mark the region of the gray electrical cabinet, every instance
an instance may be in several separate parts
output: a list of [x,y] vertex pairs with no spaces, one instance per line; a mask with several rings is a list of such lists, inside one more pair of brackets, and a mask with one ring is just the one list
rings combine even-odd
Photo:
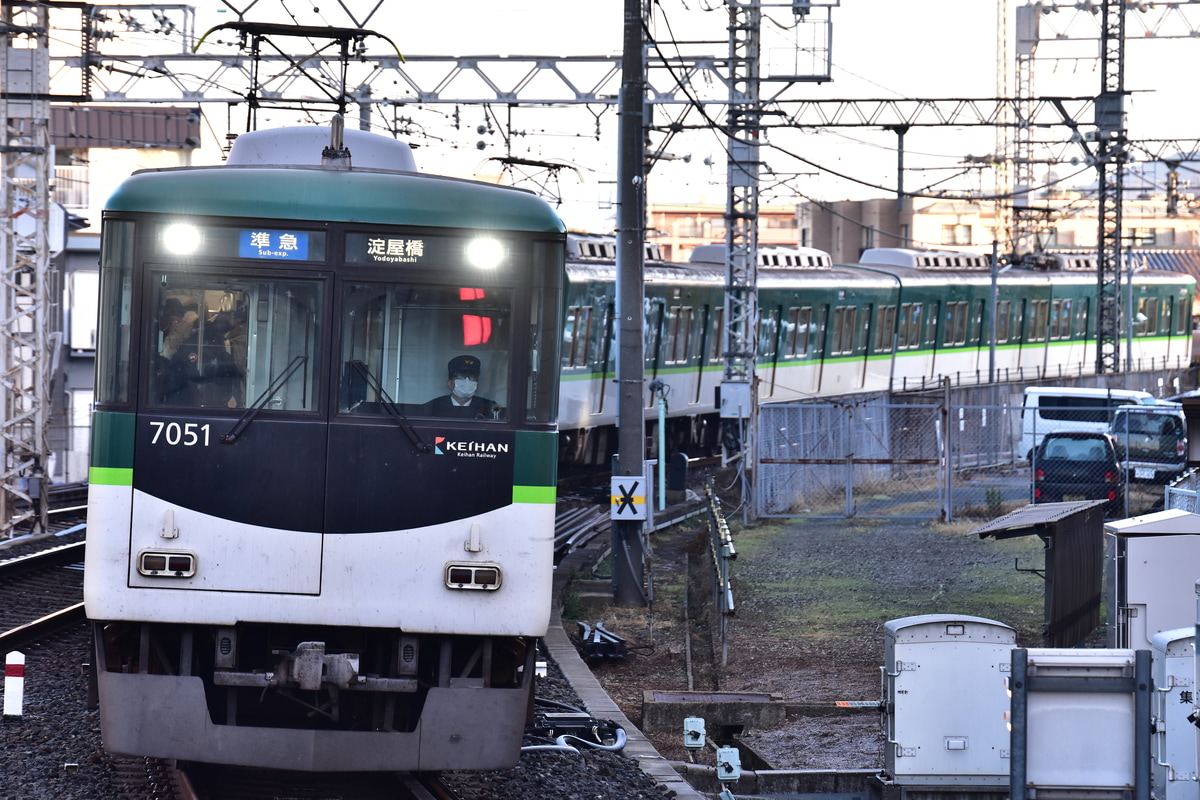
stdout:
[[1015,630],[1001,623],[977,617],[935,614],[896,619],[885,623],[885,664],[883,672],[885,747],[885,773],[896,784],[906,786],[1007,787],[1010,777],[1008,718],[1009,709],[1008,680],[1015,640]]

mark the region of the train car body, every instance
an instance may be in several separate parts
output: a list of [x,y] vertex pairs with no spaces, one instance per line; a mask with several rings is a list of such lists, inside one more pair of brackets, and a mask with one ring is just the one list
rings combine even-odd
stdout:
[[[1063,260],[1051,269],[1004,269],[995,276],[995,335],[992,331],[992,277],[988,258],[977,254],[899,249],[868,249],[857,264],[834,265],[828,255],[809,249],[772,248],[759,251],[757,380],[760,403],[817,400],[939,387],[947,377],[956,385],[1012,381],[1029,383],[1095,374],[1096,272],[1088,259]],[[668,448],[702,456],[718,447],[717,393],[723,368],[724,247],[698,247],[687,264],[672,264],[648,258],[645,269],[645,382],[659,380],[666,393]],[[611,252],[587,237],[588,246],[571,248],[561,394],[562,463],[604,464],[610,455],[617,412],[613,334],[616,271]],[[1123,299],[1133,310],[1134,326],[1121,343],[1122,364],[1131,358],[1134,369],[1185,368],[1191,361],[1191,311],[1196,281],[1180,273],[1144,269],[1135,273]],[[657,425],[657,397],[646,390],[645,419]]]
[[[558,368],[565,232],[554,210],[528,192],[417,174],[406,145],[347,130],[344,150],[322,129],[308,128],[246,134],[237,141],[226,166],[139,171],[116,191],[104,210],[96,409],[93,417],[85,605],[95,630],[97,679],[104,745],[115,753],[310,771],[492,769],[516,764],[532,691],[535,644],[549,621],[556,477]],[[468,395],[472,380],[478,387],[471,403],[450,412],[441,396]]]

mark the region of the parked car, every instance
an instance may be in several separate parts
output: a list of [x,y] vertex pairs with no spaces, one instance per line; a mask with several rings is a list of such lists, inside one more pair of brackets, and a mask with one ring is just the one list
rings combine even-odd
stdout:
[[1157,402],[1147,391],[1088,387],[1033,386],[1025,389],[1021,415],[1022,432],[1019,450],[1027,460],[1032,459],[1033,451],[1046,433],[1070,430],[1108,432],[1116,408],[1134,404],[1152,406]]
[[1135,405],[1122,407],[1116,410],[1110,431],[1115,440],[1119,460],[1128,480],[1138,482],[1167,483],[1180,475],[1186,467],[1187,440],[1185,420],[1181,405],[1161,404],[1155,406]]
[[1035,451],[1032,464],[1034,503],[1064,502],[1090,500],[1105,500],[1105,517],[1117,517],[1123,515],[1125,494],[1124,472],[1119,463],[1116,444],[1111,434],[1087,431],[1059,431],[1046,434]]

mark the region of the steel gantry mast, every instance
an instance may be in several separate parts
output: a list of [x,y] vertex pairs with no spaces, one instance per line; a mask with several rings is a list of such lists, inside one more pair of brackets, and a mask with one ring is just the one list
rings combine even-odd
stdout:
[[[1098,202],[1097,319],[1096,373],[1116,373],[1119,369],[1120,305],[1119,301],[1122,254],[1123,165],[1126,157],[1126,139],[1124,101],[1125,0],[1104,0],[1102,14],[1101,49],[1102,71],[1102,87],[1096,103],[1096,160],[1099,194]],[[1126,309],[1125,316],[1129,317],[1133,309]]]
[[49,387],[51,352],[48,287],[50,280],[50,197],[49,8],[46,3],[4,1],[0,22],[0,66],[3,94],[0,98],[0,126],[5,138],[0,144],[4,212],[0,221],[0,247],[3,257],[0,297],[0,439],[4,447],[0,467],[0,534],[6,535],[26,521],[46,527],[46,506],[41,484],[48,456]]
[[757,291],[757,238],[760,116],[762,111],[759,95],[759,38],[761,15],[759,0],[728,0],[730,69],[727,133],[728,139],[726,226],[726,280],[723,318],[724,322],[723,376],[721,386],[721,414],[726,430],[723,439],[723,462],[728,463],[735,458],[741,458],[743,489],[751,485],[757,416],[756,365],[758,316]]

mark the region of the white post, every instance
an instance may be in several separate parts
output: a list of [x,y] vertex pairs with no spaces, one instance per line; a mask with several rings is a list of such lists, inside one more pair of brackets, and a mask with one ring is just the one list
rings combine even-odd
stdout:
[[25,666],[25,655],[17,651],[7,653],[5,671],[3,716],[22,716]]

